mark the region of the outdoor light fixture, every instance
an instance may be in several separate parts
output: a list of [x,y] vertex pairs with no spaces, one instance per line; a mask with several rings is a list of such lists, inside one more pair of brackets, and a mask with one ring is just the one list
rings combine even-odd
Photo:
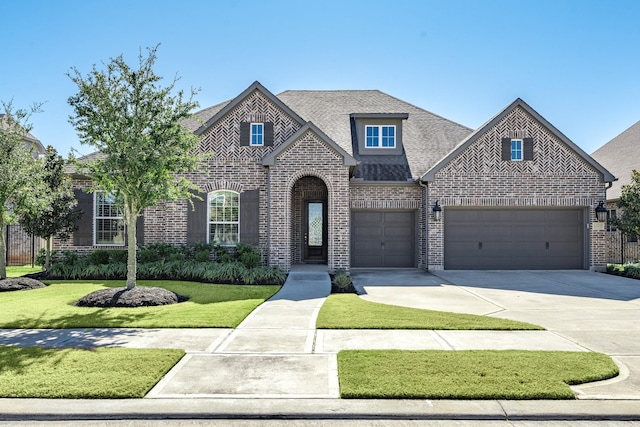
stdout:
[[604,205],[604,201],[600,201],[598,205],[595,209],[595,211],[596,217],[599,222],[605,222],[607,218],[607,209]]
[[437,200],[436,200],[435,204],[432,209],[435,221],[440,221],[441,219],[442,209]]

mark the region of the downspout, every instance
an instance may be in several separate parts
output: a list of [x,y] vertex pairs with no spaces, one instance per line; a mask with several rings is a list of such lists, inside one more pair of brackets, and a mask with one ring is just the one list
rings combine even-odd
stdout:
[[428,203],[429,199],[428,194],[428,186],[420,179],[415,181],[417,181],[419,185],[425,189],[424,202],[424,216],[425,214],[424,233],[425,238],[424,241],[423,253],[424,259],[424,267],[425,271],[428,271],[428,255],[429,233],[428,218],[429,220]]

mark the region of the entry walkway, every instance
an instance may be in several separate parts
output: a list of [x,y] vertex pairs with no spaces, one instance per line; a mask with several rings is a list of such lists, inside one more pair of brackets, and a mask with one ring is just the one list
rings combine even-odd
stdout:
[[336,354],[314,354],[316,334],[315,325],[318,312],[331,290],[331,284],[326,265],[297,265],[291,270],[285,283],[279,292],[255,310],[234,330],[209,348],[207,353],[188,353],[146,397],[153,398],[208,397],[226,398],[335,398],[339,397]]

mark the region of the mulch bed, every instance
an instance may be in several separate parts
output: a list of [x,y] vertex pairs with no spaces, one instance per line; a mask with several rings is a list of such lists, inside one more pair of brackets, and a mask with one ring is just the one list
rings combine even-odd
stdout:
[[42,288],[47,286],[38,280],[26,277],[18,277],[16,278],[8,278],[0,280],[0,292],[9,291],[28,290]]
[[102,289],[91,293],[83,297],[75,303],[76,306],[89,307],[132,307],[155,306],[174,304],[187,301],[188,298],[170,291],[163,288],[155,287],[136,286],[132,289],[120,288],[116,288]]

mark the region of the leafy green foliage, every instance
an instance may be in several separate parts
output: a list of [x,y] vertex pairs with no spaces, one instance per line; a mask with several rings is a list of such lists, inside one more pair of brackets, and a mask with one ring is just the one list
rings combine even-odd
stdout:
[[622,276],[635,279],[640,279],[640,263],[627,263],[623,264],[607,264],[606,273],[614,275]]
[[617,204],[621,208],[621,212],[616,219],[612,219],[612,223],[626,234],[633,234],[640,235],[640,172],[633,170],[631,181],[629,184],[623,186],[620,198]]
[[[4,114],[0,115],[0,230],[4,230],[5,225],[13,223],[15,219],[25,212],[39,212],[45,209],[49,203],[49,199],[45,183],[42,178],[44,173],[43,162],[36,157],[29,133],[31,126],[28,122],[32,114],[40,110],[40,105],[34,105],[29,110],[19,109],[14,111],[11,102],[1,102],[4,109]],[[6,278],[6,244],[3,232],[0,232],[0,279]]]
[[47,240],[44,264],[45,269],[49,269],[51,254],[51,240],[54,236],[63,241],[68,240],[71,233],[77,229],[76,224],[83,212],[77,209],[77,201],[73,193],[71,179],[65,172],[65,162],[53,147],[47,146],[45,153],[44,173],[43,177],[49,203],[44,209],[25,210],[19,218],[20,223],[26,231]]
[[[276,267],[262,267],[254,261],[261,258],[260,252],[249,245],[244,245],[241,251],[225,252],[227,262],[213,262],[208,259],[213,246],[204,244],[182,245],[159,244],[155,243],[142,246],[138,253],[138,263],[137,276],[141,279],[155,280],[160,279],[190,280],[214,283],[243,284],[271,284],[282,285],[287,277],[284,271]],[[126,260],[127,252],[122,250],[97,250],[83,256],[71,251],[66,251],[56,259],[48,271],[51,278],[70,279],[121,279],[126,277]]]
[[68,75],[78,87],[78,92],[67,100],[75,112],[70,120],[79,134],[81,143],[93,147],[103,155],[91,161],[85,161],[78,165],[93,181],[95,188],[106,191],[116,196],[116,203],[122,206],[127,228],[128,249],[127,288],[135,287],[136,278],[136,220],[143,209],[157,205],[161,201],[170,201],[192,197],[192,191],[198,188],[180,174],[196,170],[199,158],[196,154],[199,138],[181,124],[199,104],[192,99],[196,92],[193,88],[189,97],[182,90],[173,95],[177,77],[165,87],[158,85],[162,79],[152,71],[156,60],[157,47],[148,48],[148,56],[144,57],[140,51],[138,69],[132,69],[125,61],[122,55],[112,59],[106,66],[106,70],[98,70],[95,65],[86,78],[75,67]]
[[0,398],[68,398],[72,399],[93,398],[141,398],[184,356],[184,351],[173,349],[136,349],[114,348],[76,349],[50,349],[38,347],[28,347],[24,348],[0,346]]
[[370,351],[349,350],[338,353],[338,368],[341,398],[422,399],[575,399],[575,395],[568,386],[611,378],[619,374],[619,369],[609,356],[600,353],[580,352],[530,351],[444,351],[440,350],[424,351],[375,350]]

